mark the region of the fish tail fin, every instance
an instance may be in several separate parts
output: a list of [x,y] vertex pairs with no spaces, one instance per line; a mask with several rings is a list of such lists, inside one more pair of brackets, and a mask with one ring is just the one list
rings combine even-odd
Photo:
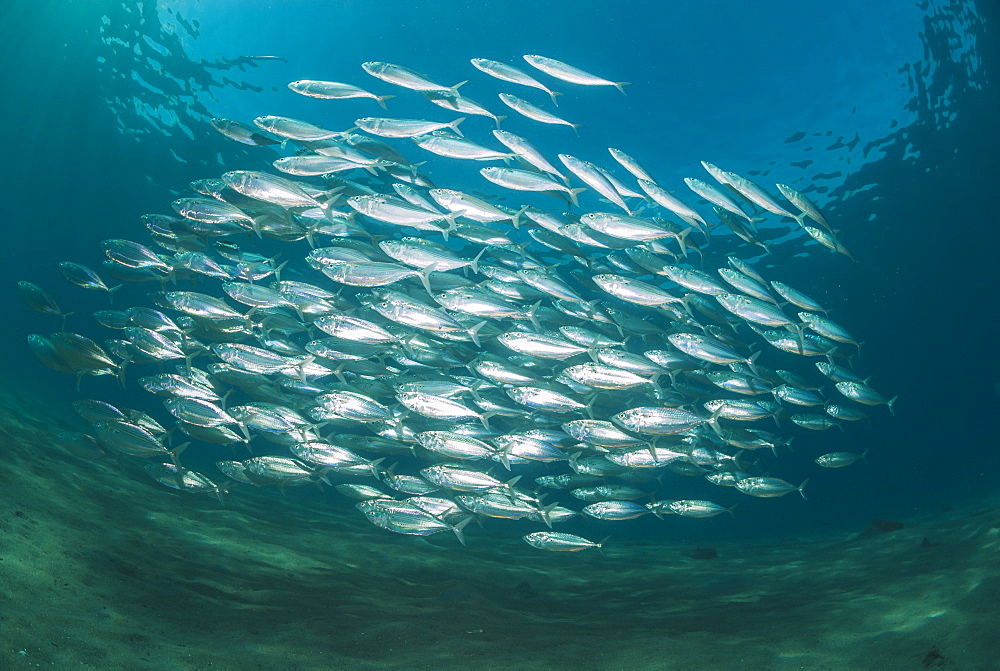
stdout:
[[586,190],[585,186],[579,188],[569,189],[568,191],[571,204],[575,206],[579,206],[578,195]]
[[833,358],[839,347],[835,345],[835,346],[825,353],[825,355],[829,363],[832,364],[834,363]]
[[430,274],[437,269],[437,263],[432,263],[419,272],[421,282],[429,296],[434,296],[433,295],[430,283]]
[[399,462],[394,463],[385,469],[380,472],[381,477],[378,478],[380,481],[385,482],[385,476],[389,476],[391,477],[395,475],[394,471]]
[[465,121],[466,117],[461,117],[448,124],[448,127],[452,129],[455,133],[464,138],[464,133],[460,130],[458,126],[464,121]]
[[121,284],[114,287],[108,288],[107,290],[109,301],[109,305],[113,305],[114,293],[122,288],[125,284]]
[[273,273],[276,281],[280,281],[281,272],[290,260],[286,260],[274,268]]
[[655,436],[654,439],[646,444],[647,449],[655,463],[657,460],[656,451],[658,442],[660,438],[659,436]]
[[890,399],[887,403],[888,408],[892,416],[895,416],[894,407],[895,402],[898,398],[898,394]]
[[569,124],[574,130],[578,137],[579,137],[579,128],[582,127],[582,124]]
[[552,101],[554,106],[558,107],[558,102],[557,97],[565,95],[562,93],[549,90],[548,92]]
[[602,557],[606,558],[606,555],[603,550],[604,546],[611,537],[610,535],[604,538],[595,544],[595,546],[599,551],[601,553]]
[[722,412],[723,408],[721,407],[715,410],[707,421],[712,428],[718,436],[722,437],[722,433],[721,429],[719,425],[718,419]]
[[386,457],[383,457],[378,459],[371,461],[369,465],[371,472],[373,476],[376,480],[380,480],[380,472],[378,466],[384,461]]
[[376,96],[376,101],[382,109],[386,110],[388,109],[385,103],[386,100],[396,97],[395,95],[386,95],[382,96]]
[[447,221],[447,227],[440,232],[447,243],[450,233],[457,230],[457,220],[461,213],[455,212],[451,212],[444,216]]
[[498,456],[500,462],[504,467],[507,471],[511,471],[509,457],[510,445],[501,449]]
[[298,368],[299,376],[300,381],[305,385],[307,381],[307,375],[306,370],[307,366],[315,361],[315,355],[310,354],[305,357],[302,360],[296,367]]
[[537,313],[542,303],[542,300],[539,300],[531,306],[527,313],[527,317],[538,332],[543,331],[537,317]]
[[613,84],[623,95],[627,95],[624,89],[624,86],[630,85],[633,83],[629,82],[622,81],[620,82],[613,82]]
[[451,527],[462,546],[466,546],[463,531],[464,527],[468,525],[476,516],[468,516],[457,524]]
[[262,238],[262,230],[260,222],[257,217],[252,217],[251,220],[252,222],[251,229],[258,238]]
[[448,89],[453,95],[457,97],[460,95],[458,89],[468,82],[468,80],[464,80],[454,85]]
[[[333,486],[328,474],[333,470],[332,466],[320,469],[316,470],[315,469],[314,473],[320,481],[328,486],[332,487]],[[319,491],[323,491],[321,487]],[[319,485],[319,482],[316,483]]]
[[509,495],[512,501],[514,501],[516,492],[513,488],[515,484],[521,480],[523,476],[519,475],[509,480],[504,483],[504,488],[506,488]]
[[733,463],[737,465],[738,468],[739,466],[739,461],[740,457],[747,451],[744,449],[739,449],[733,457]]
[[804,500],[809,500],[804,493],[804,488],[808,482],[810,478],[806,478],[795,490],[798,491]]
[[691,308],[690,302],[694,296],[691,294],[686,294],[681,298],[681,302],[683,306],[685,311],[690,317],[695,318]]
[[318,223],[313,223],[308,226],[305,230],[305,238],[311,250],[316,248],[315,240],[315,235],[318,229]]
[[804,331],[806,324],[795,324],[793,326],[797,332],[798,338],[797,337],[798,353],[800,355],[804,355],[804,339],[805,335]]
[[550,517],[551,512],[558,507],[559,503],[557,501],[543,508],[538,512],[543,521],[547,526],[548,528],[552,529],[552,521]]
[[[494,118],[495,124],[498,130],[500,129],[500,125],[501,121],[505,120],[509,117],[506,115],[495,115]],[[506,160],[505,158],[505,162],[509,162]]]
[[688,256],[687,246],[685,241],[690,233],[693,229],[689,227],[683,230],[675,236],[684,258]]
[[487,323],[487,320],[483,320],[469,329],[468,328],[468,333],[473,343],[476,347],[481,348],[481,342],[478,333]]
[[190,446],[191,442],[188,441],[168,451],[175,466],[179,469],[183,469],[179,462],[179,456],[186,448]]
[[512,223],[516,231],[520,229],[520,219],[524,212],[528,210],[530,206],[526,205],[521,207],[518,211],[512,218]]
[[346,362],[343,362],[336,367],[333,371],[334,374],[342,384],[347,384],[346,378],[343,374],[343,370],[346,366]]
[[[122,388],[125,389],[125,369],[127,365],[131,360],[127,358],[122,360],[112,371],[116,371],[114,374]],[[79,391],[80,383],[80,376],[78,373],[77,378],[77,391]]]
[[736,519],[734,514],[733,512],[734,508],[738,506],[740,504],[738,503],[737,503],[732,506],[728,508],[726,508],[726,510],[733,519]]
[[474,258],[469,264],[474,273],[479,273],[478,266],[479,261],[485,252],[490,248],[484,247]]
[[863,451],[860,456],[861,460],[865,462],[865,464],[868,464],[867,456],[868,452],[869,454],[870,448],[868,448]]

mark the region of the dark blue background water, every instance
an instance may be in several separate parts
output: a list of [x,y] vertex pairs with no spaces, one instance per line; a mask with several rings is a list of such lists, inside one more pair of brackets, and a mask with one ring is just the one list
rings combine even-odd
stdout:
[[[25,278],[49,289],[64,308],[84,315],[105,305],[59,277],[56,261],[73,260],[98,267],[99,241],[116,237],[145,241],[139,215],[170,211],[168,203],[197,178],[262,167],[275,156],[266,148],[245,148],[212,131],[207,120],[215,115],[249,121],[260,114],[275,114],[311,120],[331,128],[379,111],[370,101],[318,101],[296,96],[285,83],[308,78],[349,81],[379,92],[404,94],[389,104],[392,115],[446,118],[417,97],[368,78],[358,65],[372,59],[407,65],[447,85],[470,78],[463,92],[500,114],[496,90],[514,90],[483,76],[467,63],[474,56],[521,64],[521,54],[540,52],[610,78],[629,81],[628,93],[552,86],[565,92],[558,113],[583,125],[579,139],[569,129],[542,127],[518,118],[504,124],[510,131],[527,135],[550,156],[562,152],[609,164],[605,147],[618,147],[636,156],[662,183],[679,187],[684,176],[704,177],[699,159],[745,174],[763,171],[762,183],[785,182],[806,191],[823,206],[858,265],[798,237],[758,263],[768,276],[802,289],[832,309],[832,315],[865,341],[862,367],[887,395],[900,394],[895,419],[875,411],[871,424],[797,439],[798,453],[781,459],[788,478],[811,476],[809,504],[792,498],[741,506],[739,521],[718,518],[703,528],[710,535],[802,534],[823,525],[858,526],[873,518],[932,511],[995,491],[1000,456],[995,187],[998,37],[989,22],[998,18],[995,2],[228,2],[224,11],[213,3],[6,2],[0,10],[5,158],[2,165],[4,247],[0,250],[5,319],[1,345],[7,382],[45,393],[57,403],[78,398],[70,379],[37,365],[24,344],[27,332],[50,333],[58,324],[29,310],[17,299],[13,283]],[[871,449],[871,465],[824,472],[809,463],[822,451]],[[109,379],[84,380],[84,396],[109,397],[118,393]],[[468,119],[464,128],[482,138],[492,124],[484,119]],[[126,287],[123,304],[139,304],[148,286]],[[656,519],[621,528],[637,535],[655,532]],[[544,95],[515,91],[524,97],[547,104]]]

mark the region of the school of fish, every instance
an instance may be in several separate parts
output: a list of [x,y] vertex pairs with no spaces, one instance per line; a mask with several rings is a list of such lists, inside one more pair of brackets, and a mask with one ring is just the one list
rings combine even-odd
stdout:
[[[707,175],[663,185],[626,152],[612,147],[602,164],[566,154],[546,157],[529,139],[499,128],[503,118],[449,86],[400,65],[368,61],[362,71],[406,96],[422,96],[446,113],[446,121],[370,116],[320,125],[294,118],[212,119],[213,128],[231,140],[283,153],[270,171],[237,170],[191,183],[192,194],[172,202],[173,214],[145,214],[146,241],[104,240],[102,273],[127,283],[149,283],[151,305],[103,309],[92,316],[110,335],[103,344],[65,328],[68,316],[44,288],[25,280],[17,287],[30,308],[63,321],[58,332],[28,336],[30,349],[46,367],[76,376],[115,376],[128,391],[144,390],[162,400],[162,412],[122,408],[91,398],[73,404],[91,430],[60,435],[70,446],[140,464],[154,481],[179,491],[238,498],[241,487],[331,486],[381,529],[418,536],[452,530],[464,545],[466,525],[475,518],[514,520],[534,529],[523,540],[548,551],[602,550],[603,542],[553,530],[579,514],[611,522],[649,515],[706,518],[733,510],[711,500],[672,498],[692,477],[760,499],[804,492],[806,482],[780,480],[782,454],[797,433],[827,430],[863,419],[874,406],[895,404],[851,367],[862,344],[813,298],[742,261],[770,252],[757,227],[769,217],[850,258],[817,204],[792,186],[776,184],[778,196],[747,178],[703,162]],[[527,55],[530,69],[481,58],[471,59],[474,69],[506,84],[540,90],[556,107],[559,88],[625,87],[552,58]],[[302,80],[287,85],[294,93],[326,100],[369,98],[384,110],[392,97],[342,82]],[[529,90],[497,94],[508,109],[540,124],[579,126],[526,99]],[[449,172],[468,166],[473,189],[443,188],[418,166],[430,154],[449,160]],[[87,265],[69,261],[58,264],[66,281],[113,298],[118,291]],[[822,468],[845,468],[867,455],[833,451],[814,460]],[[469,140],[461,126],[470,115],[489,118],[496,129]],[[223,447],[233,454],[208,473],[186,467]]]

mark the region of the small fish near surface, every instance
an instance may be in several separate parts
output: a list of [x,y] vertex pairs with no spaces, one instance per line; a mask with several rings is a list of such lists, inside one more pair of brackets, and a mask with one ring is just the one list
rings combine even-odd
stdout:
[[[140,464],[165,495],[212,494],[227,501],[253,489],[335,488],[334,505],[392,533],[503,545],[499,525],[518,525],[528,546],[548,552],[603,551],[605,543],[557,530],[577,523],[595,525],[698,524],[742,506],[776,505],[762,500],[804,491],[809,475],[786,453],[825,430],[862,431],[867,420],[892,421],[864,406],[893,406],[851,356],[861,342],[840,323],[853,324],[850,314],[826,315],[836,280],[799,283],[773,255],[773,229],[781,228],[781,246],[811,255],[819,244],[846,256],[851,230],[835,232],[809,184],[763,184],[703,161],[710,177],[656,182],[654,174],[668,174],[655,147],[595,152],[556,126],[582,127],[531,101],[546,93],[554,103],[579,96],[595,105],[610,86],[624,93],[624,84],[549,57],[526,55],[527,69],[481,57],[457,63],[446,81],[394,63],[366,61],[363,71],[417,104],[426,110],[374,117],[341,111],[343,99],[384,108],[392,96],[350,83],[357,70],[287,84],[318,110],[315,120],[264,114],[247,121],[213,118],[210,125],[247,155],[260,151],[261,165],[224,166],[220,175],[191,175],[190,191],[143,217],[139,241],[111,236],[94,246],[102,265],[63,260],[52,264],[71,285],[57,290],[24,278],[17,290],[36,320],[71,324],[28,336],[29,349],[47,369],[72,376],[88,393],[106,383],[149,392],[142,409],[118,408],[93,398],[73,404],[90,429],[65,439],[83,453]],[[521,88],[492,94],[519,116],[508,120],[459,93],[469,75],[479,84]],[[72,293],[102,298],[95,325],[64,308]],[[828,451],[806,467],[843,468],[867,457],[866,452]],[[496,128],[502,122],[524,128],[524,136]],[[699,548],[688,556],[711,559],[715,551]]]

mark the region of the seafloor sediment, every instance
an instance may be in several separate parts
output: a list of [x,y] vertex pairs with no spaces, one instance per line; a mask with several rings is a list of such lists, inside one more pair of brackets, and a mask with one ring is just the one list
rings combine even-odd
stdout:
[[5,389],[0,398],[0,668],[119,669],[744,669],[995,669],[1000,609],[1000,510],[995,502],[906,521],[904,528],[886,533],[826,535],[774,545],[714,545],[717,556],[693,552],[689,544],[609,545],[606,559],[594,552],[566,555],[537,552],[515,537],[484,539],[471,535],[466,549],[449,533],[423,540],[376,530],[340,500],[326,512],[311,498],[241,489],[227,508],[211,498],[171,492],[111,459],[92,461],[70,454],[53,439],[56,432],[79,425],[35,398]]

